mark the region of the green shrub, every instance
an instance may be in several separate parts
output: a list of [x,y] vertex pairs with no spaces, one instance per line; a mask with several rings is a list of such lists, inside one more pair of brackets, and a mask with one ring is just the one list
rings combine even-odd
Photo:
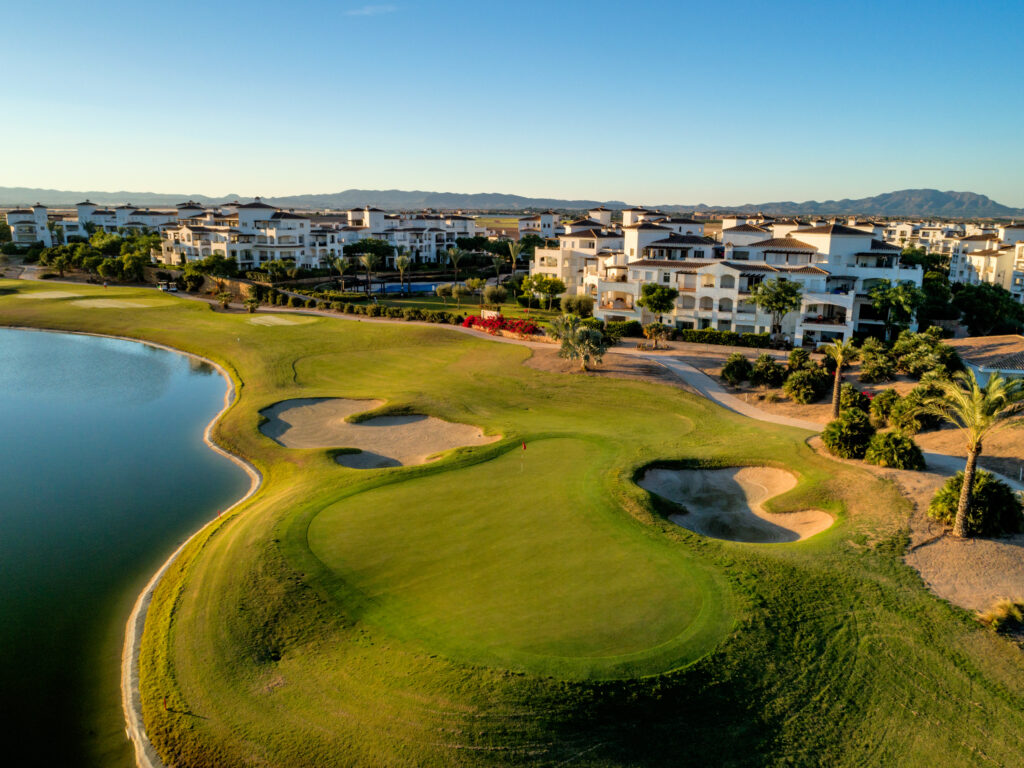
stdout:
[[840,409],[856,408],[866,412],[869,410],[871,402],[867,396],[855,388],[849,383],[842,383],[840,391]]
[[769,334],[738,333],[731,331],[726,331],[710,329],[677,329],[674,333],[672,339],[692,343],[698,343],[714,345],[723,345],[756,348],[766,348],[769,344]]
[[317,308],[317,301],[312,298],[305,300],[305,308]]
[[893,430],[893,432],[877,433],[870,439],[864,458],[867,463],[883,467],[888,467],[907,470],[923,470],[925,466],[923,455],[920,449],[911,438]]
[[876,393],[871,401],[870,409],[870,413],[877,423],[884,425],[888,423],[893,406],[901,399],[895,389],[889,388]]
[[[978,469],[975,474],[971,502],[965,521],[966,534],[974,536],[994,536],[1017,533],[1024,527],[1024,510],[1019,499],[1010,487],[985,470]],[[954,523],[965,474],[961,471],[946,481],[933,498],[929,506],[928,513],[931,518],[948,526]]]
[[788,397],[795,402],[803,404],[808,404],[816,401],[824,395],[828,388],[830,378],[821,368],[805,368],[796,370],[789,374],[783,386],[783,390]]
[[889,349],[878,339],[872,337],[864,340],[860,354],[861,361],[859,378],[861,382],[868,383],[891,381],[895,376],[897,367],[895,358]]
[[365,314],[370,317],[380,317],[384,315],[384,307],[378,304],[371,304],[366,307]]
[[407,321],[422,321],[424,317],[422,310],[416,307],[410,307],[403,310],[403,318]]
[[866,412],[856,408],[851,408],[841,412],[839,418],[828,423],[822,433],[822,441],[830,453],[845,458],[852,458],[859,459],[864,457],[869,444],[875,431]]
[[643,336],[643,327],[637,320],[630,320],[628,321],[608,321],[605,325],[604,333],[611,343],[616,343],[625,337],[638,338]]
[[561,298],[561,309],[564,314],[574,314],[582,318],[590,317],[593,313],[594,304],[594,300],[591,296],[585,295],[566,295]]
[[396,319],[403,317],[403,309],[399,307],[388,307],[386,310],[387,317]]
[[354,314],[355,305],[351,303],[345,303],[342,311],[346,314]]
[[299,307],[304,304],[303,300],[296,296],[290,296],[288,299],[288,307]]
[[790,373],[801,370],[808,369],[815,367],[810,357],[810,353],[805,348],[797,347],[790,351],[788,358],[788,370]]
[[908,330],[901,332],[892,350],[898,369],[915,378],[919,378],[928,371],[943,366],[949,373],[963,369],[963,365],[956,351],[942,342],[942,330],[934,326],[923,332],[915,333]]
[[488,285],[483,290],[483,300],[485,304],[492,305],[499,305],[505,302],[508,294],[507,289],[502,286],[494,285]]
[[786,377],[785,367],[777,362],[769,353],[763,353],[754,361],[750,377],[750,383],[756,386],[775,387],[781,386]]
[[183,276],[185,284],[186,290],[193,293],[198,292],[202,287],[205,281],[205,275],[198,273],[188,273]]
[[335,301],[330,304],[331,309],[336,312],[342,312],[344,308],[344,304],[339,301]]
[[748,359],[742,353],[732,353],[727,359],[720,376],[732,386],[737,386],[742,382],[749,379],[752,373],[753,367]]
[[603,333],[604,331],[604,323],[601,319],[594,317],[586,317],[581,320],[580,325],[584,327],[599,331]]
[[917,386],[906,395],[898,400],[892,405],[889,415],[889,421],[890,425],[907,434],[913,434],[938,428],[941,423],[941,419],[935,415],[921,412],[921,408],[926,398],[936,394],[935,389],[927,384]]

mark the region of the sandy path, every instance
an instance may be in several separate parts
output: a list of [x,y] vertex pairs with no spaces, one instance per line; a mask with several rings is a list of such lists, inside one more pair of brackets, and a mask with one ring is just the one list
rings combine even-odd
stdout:
[[688,513],[669,516],[672,522],[702,535],[735,541],[765,543],[781,543],[802,540],[821,532],[832,525],[834,519],[824,511],[812,509],[786,513],[770,513],[763,508],[764,502],[795,487],[797,479],[791,472],[769,467],[735,467],[715,470],[697,470],[649,469],[640,479],[639,486],[686,507]]
[[340,454],[335,458],[338,463],[351,468],[364,469],[424,464],[440,453],[464,446],[487,444],[498,440],[501,436],[487,435],[477,426],[451,422],[424,415],[410,414],[383,416],[356,423],[346,422],[347,417],[380,407],[385,402],[331,398],[327,399],[293,399],[276,404],[262,411],[267,420],[260,428],[263,433],[285,447],[302,449],[340,447],[360,449],[360,453]]

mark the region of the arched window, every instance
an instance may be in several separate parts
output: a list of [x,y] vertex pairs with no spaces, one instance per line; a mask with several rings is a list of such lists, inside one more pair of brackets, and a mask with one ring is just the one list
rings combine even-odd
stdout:
[[701,275],[701,283],[702,287],[715,287],[715,279],[714,275],[709,274]]
[[684,309],[694,309],[696,304],[695,296],[683,295],[680,300],[681,306]]
[[700,298],[700,309],[705,310],[712,310],[714,306],[713,299],[705,296]]
[[736,283],[735,281],[735,277],[731,275],[723,275],[721,279],[720,286],[722,288],[726,288],[730,289],[735,288]]
[[732,299],[728,298],[722,298],[719,303],[719,310],[724,312],[725,311],[731,312],[733,308],[733,304]]

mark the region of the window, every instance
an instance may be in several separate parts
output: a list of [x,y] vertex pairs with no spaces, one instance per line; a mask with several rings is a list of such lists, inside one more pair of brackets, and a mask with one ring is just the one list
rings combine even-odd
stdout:
[[715,279],[714,275],[706,274],[701,276],[701,287],[715,287]]
[[732,256],[733,259],[742,261],[749,260],[749,251],[734,250]]
[[735,288],[735,277],[731,275],[723,275],[721,279],[721,287],[730,289]]
[[662,276],[662,282],[667,284],[670,283],[671,277],[669,273],[664,273]]
[[703,250],[695,250],[693,253],[693,258],[700,259],[706,258],[705,257],[705,251]]

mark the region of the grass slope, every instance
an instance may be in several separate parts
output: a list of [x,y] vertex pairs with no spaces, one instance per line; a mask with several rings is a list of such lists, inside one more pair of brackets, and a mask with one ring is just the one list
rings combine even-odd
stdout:
[[[794,430],[755,424],[667,386],[548,374],[520,365],[529,351],[439,329],[321,319],[303,326],[258,326],[184,299],[165,307],[114,310],[79,307],[64,299],[31,301],[0,295],[0,323],[104,332],[153,339],[217,359],[235,375],[242,396],[214,431],[218,441],[260,466],[266,483],[243,512],[214,522],[186,551],[157,589],[144,639],[143,690],[147,726],[160,751],[177,765],[680,765],[1020,765],[1024,741],[1024,665],[1017,647],[979,628],[967,615],[928,595],[916,574],[902,564],[907,506],[892,487],[864,472],[814,455]],[[443,418],[479,424],[505,440],[456,452],[435,465],[363,473],[336,465],[325,450],[289,451],[258,434],[257,411],[284,398],[317,396],[378,397]],[[655,459],[692,459],[714,464],[763,463],[789,467],[802,477],[799,486],[771,504],[777,512],[814,505],[840,517],[833,529],[798,545],[743,545],[704,539],[665,522],[631,480],[636,469]],[[103,296],[131,300],[152,292],[113,288]],[[37,285],[7,282],[0,289],[36,291]]]

